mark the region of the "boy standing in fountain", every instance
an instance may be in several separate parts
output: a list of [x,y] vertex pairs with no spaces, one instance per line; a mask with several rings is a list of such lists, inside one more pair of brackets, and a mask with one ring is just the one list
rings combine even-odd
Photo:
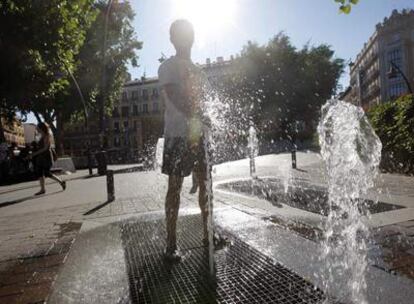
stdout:
[[201,86],[203,78],[201,72],[191,61],[191,50],[194,40],[194,32],[192,24],[186,20],[177,20],[170,26],[170,40],[176,50],[176,55],[163,62],[159,68],[159,79],[165,104],[165,117],[164,138],[165,136],[162,173],[169,175],[165,207],[167,231],[167,245],[165,253],[166,258],[171,261],[179,261],[180,257],[176,242],[176,224],[178,216],[180,201],[180,195],[184,177],[189,176],[194,169],[199,189],[199,204],[201,211],[203,223],[204,241],[207,241],[208,234],[207,225],[208,209],[206,185],[206,181],[211,172],[207,172],[207,166],[203,144],[202,129],[202,114],[201,105],[202,99]]

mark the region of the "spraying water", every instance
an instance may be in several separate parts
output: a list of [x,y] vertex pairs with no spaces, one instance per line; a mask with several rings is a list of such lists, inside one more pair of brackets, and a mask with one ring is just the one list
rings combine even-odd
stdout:
[[250,162],[250,174],[253,178],[256,172],[255,159],[258,155],[258,140],[256,131],[254,127],[255,126],[250,126],[249,131],[248,143],[248,147]]
[[328,294],[332,291],[334,284],[339,292],[338,299],[361,304],[366,303],[366,281],[365,274],[367,266],[367,239],[369,235],[369,229],[360,210],[364,211],[360,198],[374,185],[374,181],[378,173],[378,168],[380,161],[382,145],[361,108],[339,100],[330,100],[322,108],[322,116],[318,128],[321,153],[327,169],[329,202],[330,209],[327,221],[326,233],[321,258],[325,265],[324,286]]
[[[237,141],[240,135],[246,135],[240,127],[242,125],[246,125],[248,118],[246,114],[247,112],[243,107],[239,106],[237,100],[230,100],[223,97],[215,90],[207,79],[203,79],[202,84],[202,97],[203,95],[202,108],[203,116],[206,121],[203,124],[203,140],[207,170],[207,172],[212,172],[213,160],[215,161],[243,155],[239,150],[240,146]],[[207,224],[208,228],[209,250],[209,266],[211,275],[215,276],[214,259],[214,225],[213,208],[214,204],[213,195],[213,183],[211,174],[207,175],[206,185],[208,204],[208,219]],[[223,149],[223,147],[229,147],[233,149]],[[257,135],[256,138],[256,148],[257,146]]]

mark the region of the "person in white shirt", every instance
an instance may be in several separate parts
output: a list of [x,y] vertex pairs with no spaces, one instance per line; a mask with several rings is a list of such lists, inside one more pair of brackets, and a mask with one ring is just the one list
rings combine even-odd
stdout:
[[207,169],[203,140],[202,124],[203,118],[202,109],[202,89],[203,77],[200,69],[195,66],[191,60],[191,50],[194,40],[194,32],[192,24],[186,20],[177,20],[170,26],[170,40],[176,50],[176,54],[162,63],[158,72],[160,84],[162,88],[162,96],[165,102],[165,117],[164,138],[165,138],[163,155],[162,172],[169,176],[165,207],[167,231],[167,245],[165,253],[166,258],[173,261],[179,261],[180,257],[176,242],[176,225],[180,202],[180,194],[184,178],[194,171],[196,175],[199,189],[199,203],[203,221],[204,241],[207,242],[207,221],[208,211],[206,185],[207,176],[212,174]]

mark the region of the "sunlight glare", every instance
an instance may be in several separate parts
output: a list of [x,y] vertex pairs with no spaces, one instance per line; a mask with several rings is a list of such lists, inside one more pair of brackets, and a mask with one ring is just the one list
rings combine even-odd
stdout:
[[199,43],[204,44],[206,39],[211,39],[218,36],[224,32],[229,30],[230,27],[234,21],[237,6],[236,4],[236,0],[174,0],[174,18],[184,18],[190,21],[194,26],[196,32],[196,36]]

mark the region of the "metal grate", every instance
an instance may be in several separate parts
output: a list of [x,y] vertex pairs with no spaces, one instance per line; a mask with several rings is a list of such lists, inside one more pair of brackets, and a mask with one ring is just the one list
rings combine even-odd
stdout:
[[289,270],[233,236],[223,231],[233,241],[227,248],[216,252],[216,278],[210,278],[208,267],[208,250],[201,245],[202,228],[200,216],[186,216],[179,218],[177,227],[178,245],[183,255],[183,259],[180,263],[172,264],[164,262],[163,251],[165,244],[165,226],[164,221],[138,222],[126,222],[121,225],[122,239],[125,249],[132,303],[281,303],[285,304],[302,303],[320,303],[325,299],[322,291],[316,288],[310,283]]

